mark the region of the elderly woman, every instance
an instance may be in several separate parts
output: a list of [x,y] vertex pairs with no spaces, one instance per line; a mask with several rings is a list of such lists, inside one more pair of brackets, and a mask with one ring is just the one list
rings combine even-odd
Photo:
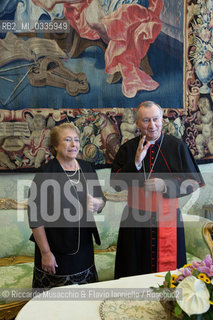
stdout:
[[100,245],[100,239],[92,213],[101,211],[105,204],[105,198],[98,182],[97,174],[90,163],[76,158],[80,149],[79,130],[71,123],[65,123],[55,127],[51,130],[50,137],[51,148],[55,158],[39,168],[31,186],[29,194],[28,208],[29,222],[32,232],[31,240],[35,242],[35,261],[33,283],[33,288],[50,288],[56,286],[60,286],[74,284],[80,284],[98,281],[96,269],[94,263],[94,253],[92,236],[94,236],[96,243]]

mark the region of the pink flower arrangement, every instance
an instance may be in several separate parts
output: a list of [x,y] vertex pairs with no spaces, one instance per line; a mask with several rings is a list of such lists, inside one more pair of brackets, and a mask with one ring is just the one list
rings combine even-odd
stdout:
[[180,294],[176,294],[176,301],[171,301],[172,305],[174,309],[173,312],[175,316],[179,319],[197,319],[197,315],[202,315],[202,320],[213,320],[213,261],[210,255],[208,255],[201,261],[195,261],[182,267],[176,274],[171,274],[170,270],[166,275],[164,285],[160,287],[169,288]]
[[206,258],[199,262],[195,261],[194,261],[190,264],[187,265],[180,269],[180,271],[182,274],[176,279],[180,280],[179,279],[183,280],[185,277],[193,275],[194,270],[195,270],[200,273],[205,273],[209,278],[213,277],[213,261],[210,255],[207,255]]

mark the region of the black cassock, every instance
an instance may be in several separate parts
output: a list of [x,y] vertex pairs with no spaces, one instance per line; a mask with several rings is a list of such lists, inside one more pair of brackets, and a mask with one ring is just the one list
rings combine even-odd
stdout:
[[[124,210],[120,225],[117,248],[115,270],[115,278],[168,270],[171,268],[175,269],[183,266],[186,262],[185,240],[183,224],[180,211],[178,207],[178,198],[191,193],[204,183],[198,167],[187,145],[181,140],[175,137],[162,134],[160,138],[153,144],[149,148],[141,168],[139,172],[135,166],[135,155],[140,140],[139,136],[128,141],[121,146],[113,162],[111,176],[111,184],[115,190],[120,191],[124,189],[128,189],[128,204]],[[158,195],[145,192],[143,186],[146,179],[150,179],[155,177],[163,179],[166,185],[165,193]],[[162,224],[159,212],[172,215],[170,205],[174,212],[173,218],[167,223]]]

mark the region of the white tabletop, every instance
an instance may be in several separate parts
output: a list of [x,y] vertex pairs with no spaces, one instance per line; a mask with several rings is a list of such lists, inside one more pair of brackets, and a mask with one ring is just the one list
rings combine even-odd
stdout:
[[[123,278],[116,280],[94,283],[83,285],[76,285],[58,288],[54,288],[48,291],[48,298],[42,298],[38,300],[35,297],[28,302],[21,310],[15,320],[36,320],[40,319],[51,320],[100,320],[100,316],[99,309],[101,302],[107,298],[109,294],[113,295],[118,293],[133,292],[144,288],[146,293],[146,288],[157,287],[163,283],[165,273],[160,273],[156,274],[150,274]],[[71,298],[61,298],[63,293],[68,294],[68,291]],[[56,297],[52,298],[55,293]]]

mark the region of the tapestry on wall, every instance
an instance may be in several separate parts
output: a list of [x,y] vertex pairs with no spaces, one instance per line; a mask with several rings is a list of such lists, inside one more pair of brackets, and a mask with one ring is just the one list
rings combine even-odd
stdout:
[[81,131],[81,157],[102,166],[110,165],[121,143],[135,136],[137,132],[134,122],[134,109],[141,101],[152,100],[160,104],[164,109],[164,131],[184,138],[195,156],[200,162],[213,159],[212,106],[212,76],[211,59],[212,1],[173,1],[165,0],[103,1],[97,0],[79,1],[37,0],[9,1],[0,6],[1,49],[0,64],[0,170],[12,170],[33,169],[51,157],[48,147],[50,129],[61,122],[73,121]]
[[213,102],[213,40],[213,1],[209,0],[203,1],[198,0],[194,1],[188,1],[186,19],[185,55],[185,71],[184,75],[186,92],[185,96],[187,108],[187,116],[185,120],[185,130],[184,137],[192,152],[199,163],[212,162],[213,158]]

